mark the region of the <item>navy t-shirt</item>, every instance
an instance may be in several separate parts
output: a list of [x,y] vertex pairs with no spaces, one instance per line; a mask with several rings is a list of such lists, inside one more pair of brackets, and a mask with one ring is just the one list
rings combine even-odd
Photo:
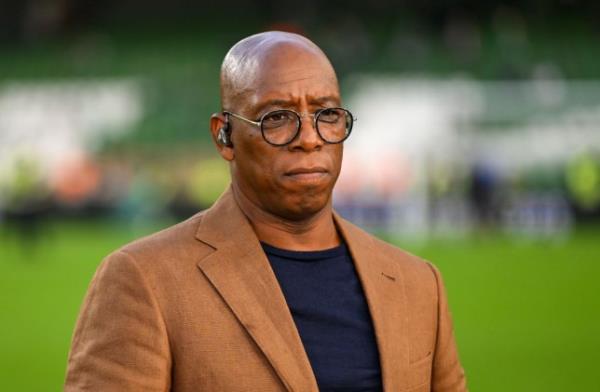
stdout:
[[317,251],[289,251],[261,243],[281,287],[314,372],[320,391],[363,392],[382,391],[379,357],[371,318],[364,294],[350,255],[345,244],[330,249]]

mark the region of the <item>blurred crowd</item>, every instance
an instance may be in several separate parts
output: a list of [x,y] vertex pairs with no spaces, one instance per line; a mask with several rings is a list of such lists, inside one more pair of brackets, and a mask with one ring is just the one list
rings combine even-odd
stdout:
[[[375,230],[421,236],[433,233],[451,235],[495,228],[519,234],[563,236],[580,222],[598,221],[600,198],[599,139],[600,113],[600,66],[595,50],[599,37],[600,7],[593,1],[453,2],[403,2],[401,6],[382,0],[325,5],[315,0],[296,3],[267,0],[250,3],[239,0],[218,4],[123,0],[85,1],[65,0],[0,1],[0,58],[0,225],[15,223],[26,231],[48,218],[70,216],[123,217],[130,220],[182,219],[211,204],[228,183],[228,168],[212,150],[205,124],[211,113],[218,110],[218,69],[225,50],[242,36],[265,29],[283,29],[308,35],[323,47],[337,69],[347,105],[360,119],[349,142],[344,167],[335,195],[336,207],[347,217]],[[228,20],[226,27],[214,21]]]
[[209,206],[228,185],[229,177],[227,166],[219,160],[211,158],[196,160],[192,157],[161,162],[155,158],[140,157],[133,154],[125,156],[93,156],[79,153],[66,158],[49,176],[44,176],[36,157],[22,158],[17,164],[10,183],[3,184],[0,202],[0,225],[6,224],[28,233],[49,220],[65,218],[117,218],[136,223],[163,221],[167,219],[182,220]]
[[[392,183],[398,177],[388,177],[388,184],[376,189],[365,190],[365,185],[350,184],[360,180],[360,175],[343,175],[334,199],[335,207],[342,215],[375,231],[421,237],[428,235],[454,237],[479,232],[504,230],[513,234],[549,238],[565,237],[577,223],[600,223],[600,154],[585,154],[578,155],[566,165],[551,173],[535,172],[506,176],[489,166],[457,164],[451,167],[430,164],[424,190],[417,191],[406,188],[397,193],[402,184]],[[169,220],[180,221],[209,206],[229,184],[227,163],[214,156],[203,158],[193,155],[185,157],[145,157],[133,154],[97,156],[77,154],[66,159],[49,177],[43,177],[34,157],[18,161],[10,183],[3,184],[0,205],[0,225],[7,225],[26,235],[31,235],[49,220],[71,218],[114,218],[137,224]],[[391,167],[403,171],[404,181],[409,182],[410,168]]]

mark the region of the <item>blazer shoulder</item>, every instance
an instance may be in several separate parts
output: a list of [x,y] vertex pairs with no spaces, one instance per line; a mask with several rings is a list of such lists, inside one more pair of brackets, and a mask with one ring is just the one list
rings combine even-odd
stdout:
[[131,257],[141,267],[150,267],[154,264],[178,260],[183,260],[209,252],[211,248],[195,238],[196,232],[203,218],[205,211],[201,211],[186,220],[149,235],[142,237],[122,246],[110,254],[108,258],[115,254],[124,253]]
[[336,215],[336,220],[342,227],[344,232],[349,234],[349,239],[357,241],[361,243],[370,243],[372,250],[389,262],[393,263],[404,271],[411,271],[422,275],[428,278],[435,278],[433,269],[435,269],[432,263],[401,248],[385,241],[368,232],[349,221]]
[[336,220],[351,241],[363,244],[370,244],[371,251],[375,253],[385,263],[391,263],[394,268],[398,268],[408,281],[418,287],[427,287],[434,290],[437,286],[437,282],[439,275],[436,268],[431,262],[424,259],[381,239],[339,216],[340,215],[336,215]]
[[436,274],[437,269],[431,262],[399,247],[373,236],[373,245],[375,249],[385,255],[387,259],[394,263],[405,273],[421,281],[425,280],[429,282],[435,283],[437,279]]

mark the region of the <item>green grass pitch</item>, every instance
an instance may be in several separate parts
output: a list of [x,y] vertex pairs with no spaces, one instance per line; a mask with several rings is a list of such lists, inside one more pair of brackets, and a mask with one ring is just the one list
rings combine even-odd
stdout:
[[[419,246],[398,240],[393,241],[434,263],[442,270],[450,300],[460,353],[471,391],[600,391],[600,378],[596,375],[600,354],[600,229],[587,228],[558,243],[543,241],[517,242],[500,235],[489,235],[458,241],[432,241]],[[9,228],[0,226],[0,391],[61,391],[72,331],[85,290],[98,263],[111,250],[139,235],[153,231],[156,227],[133,230],[125,222],[62,222],[48,225],[42,229],[37,242],[23,241]]]

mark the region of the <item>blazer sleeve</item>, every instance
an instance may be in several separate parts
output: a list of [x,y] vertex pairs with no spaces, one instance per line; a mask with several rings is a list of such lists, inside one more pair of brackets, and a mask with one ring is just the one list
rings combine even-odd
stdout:
[[171,358],[167,333],[164,321],[153,291],[133,257],[123,251],[119,251],[106,258],[98,269],[92,280],[82,307],[75,329],[68,361],[65,391],[167,391],[170,387]]
[[437,283],[438,313],[437,338],[433,361],[432,374],[432,391],[437,392],[458,392],[467,391],[464,371],[460,363],[454,336],[452,322],[447,299],[445,287],[439,270],[432,264],[428,263],[432,269]]

